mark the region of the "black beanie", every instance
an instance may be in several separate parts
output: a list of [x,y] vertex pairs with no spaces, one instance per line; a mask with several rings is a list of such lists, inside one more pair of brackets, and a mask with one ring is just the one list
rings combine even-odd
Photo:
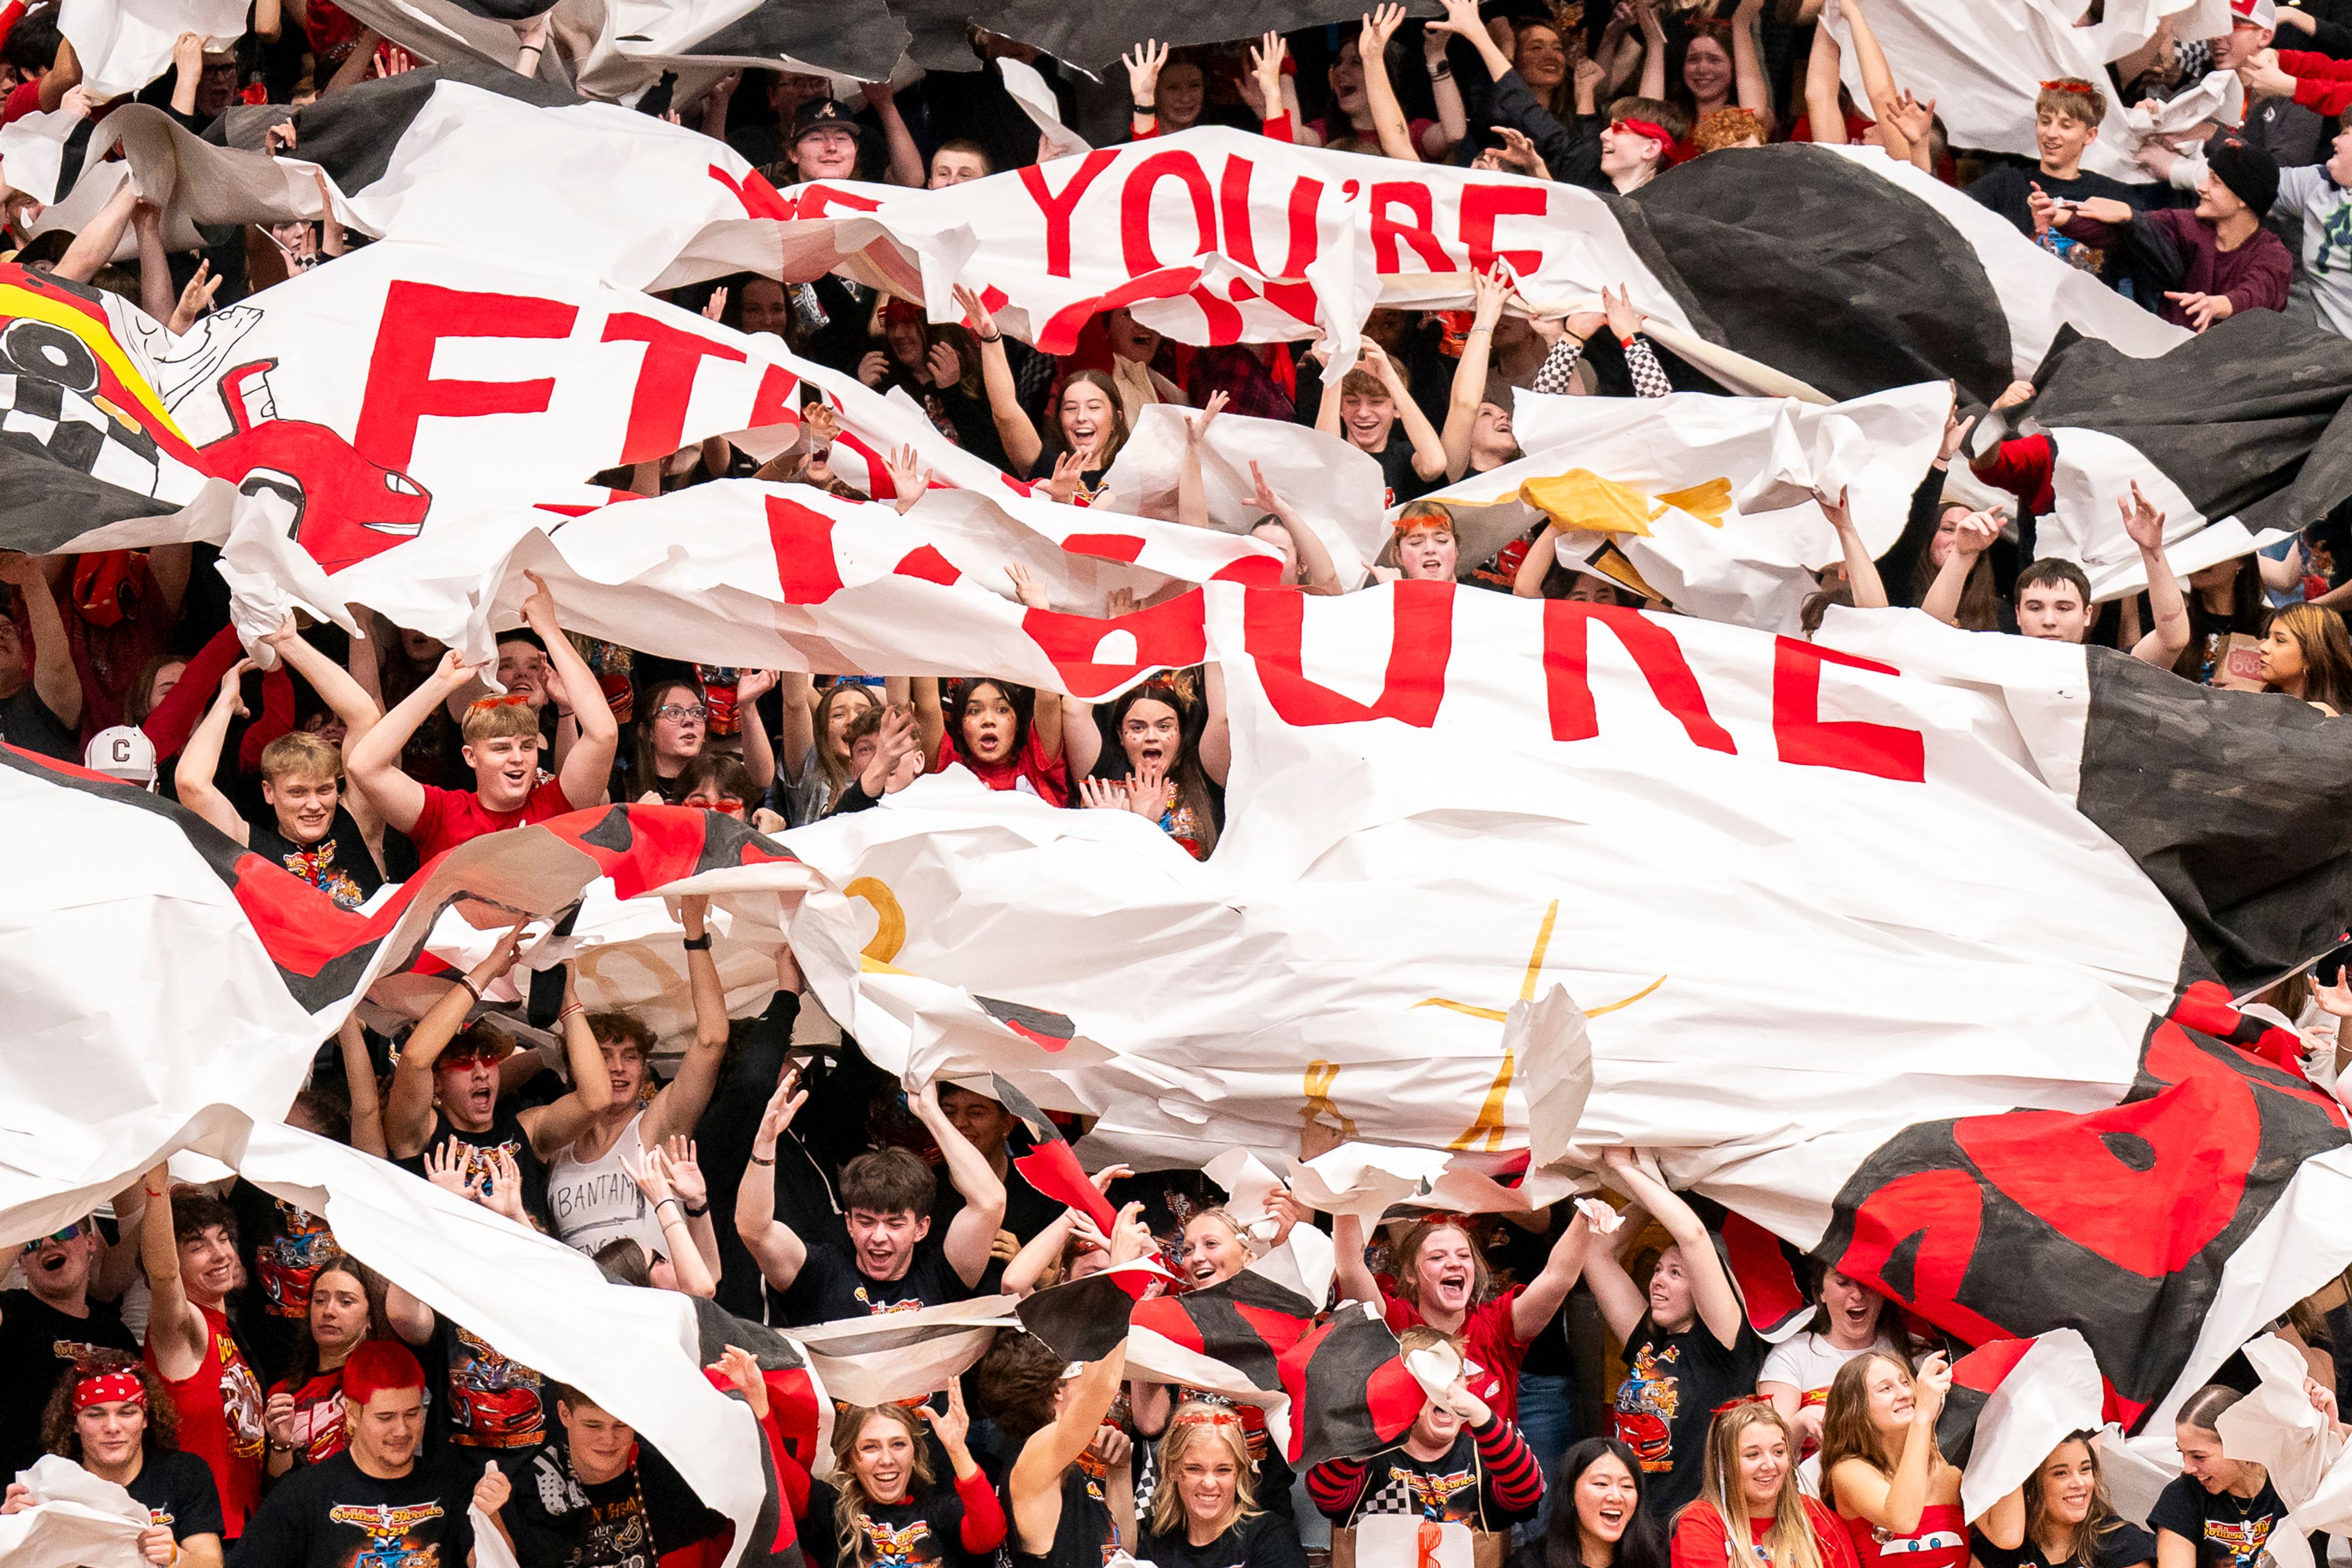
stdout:
[[2265,218],[2277,198],[2280,178],[2278,167],[2270,152],[2234,136],[2218,137],[2207,149],[2208,164],[2210,174],[2248,205],[2257,218]]

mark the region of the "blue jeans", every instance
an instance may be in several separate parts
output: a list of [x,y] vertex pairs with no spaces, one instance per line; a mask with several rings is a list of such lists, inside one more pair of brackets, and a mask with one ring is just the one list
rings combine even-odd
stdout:
[[1522,1528],[1529,1540],[1540,1540],[1548,1525],[1559,1459],[1579,1438],[1577,1409],[1571,1380],[1564,1374],[1534,1374],[1522,1372],[1517,1384],[1517,1426],[1542,1470],[1546,1486],[1544,1500],[1534,1520]]

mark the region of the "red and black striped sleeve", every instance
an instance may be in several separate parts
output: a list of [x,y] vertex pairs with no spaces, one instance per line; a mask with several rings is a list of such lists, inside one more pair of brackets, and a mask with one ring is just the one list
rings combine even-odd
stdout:
[[1338,1519],[1349,1513],[1362,1497],[1370,1472],[1369,1459],[1334,1459],[1318,1463],[1308,1469],[1306,1479],[1307,1489],[1318,1510],[1328,1517]]
[[1486,1486],[1493,1504],[1504,1513],[1532,1515],[1543,1497],[1543,1473],[1528,1445],[1513,1424],[1495,1415],[1484,1426],[1474,1428],[1473,1436],[1486,1474]]

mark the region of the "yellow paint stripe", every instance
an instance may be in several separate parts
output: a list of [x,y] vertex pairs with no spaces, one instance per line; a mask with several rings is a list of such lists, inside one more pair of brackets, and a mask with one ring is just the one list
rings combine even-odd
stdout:
[[1586,1015],[1587,1018],[1601,1016],[1628,1006],[1652,994],[1663,985],[1667,976],[1663,975],[1640,991],[1619,1001],[1587,1010]]
[[1540,926],[1520,991],[1520,1001],[1533,1001],[1539,973],[1545,960],[1559,906],[1559,900],[1554,899],[1549,905]]
[[184,444],[185,439],[138,368],[110,332],[102,330],[88,314],[47,296],[17,286],[0,284],[0,319],[14,317],[43,321],[71,331],[112,370],[117,379],[138,401],[146,416]]
[[1493,1021],[1504,1021],[1507,1016],[1507,1012],[1476,1006],[1432,996],[1412,1005],[1413,1008],[1433,1006],[1472,1016]]

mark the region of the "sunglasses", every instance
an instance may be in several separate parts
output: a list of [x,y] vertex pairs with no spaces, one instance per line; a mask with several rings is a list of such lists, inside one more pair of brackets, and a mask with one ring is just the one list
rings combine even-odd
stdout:
[[22,1251],[28,1254],[37,1251],[43,1246],[52,1242],[61,1245],[68,1244],[84,1235],[84,1226],[79,1221],[48,1236],[33,1238],[22,1244]]
[[444,1052],[436,1060],[436,1066],[456,1068],[466,1068],[480,1063],[496,1065],[504,1054],[497,1049],[476,1048]]

